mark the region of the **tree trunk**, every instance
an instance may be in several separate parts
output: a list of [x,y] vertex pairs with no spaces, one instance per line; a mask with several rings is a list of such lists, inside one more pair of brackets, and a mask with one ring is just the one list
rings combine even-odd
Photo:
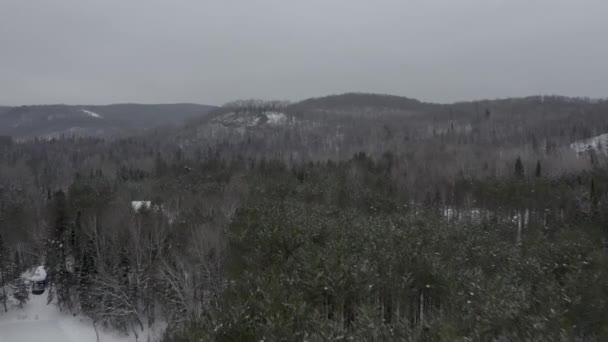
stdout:
[[517,213],[517,219],[518,223],[517,236],[516,244],[519,245],[521,245],[522,241],[522,228],[523,222],[522,214],[520,210],[518,210]]
[[1,273],[0,271],[0,285],[2,286],[3,294],[3,304],[5,312],[8,312],[7,305],[7,300],[5,282],[5,278],[3,270]]
[[96,326],[96,322],[94,319],[93,323],[94,329],[96,336],[96,341],[99,342],[99,336],[98,331]]
[[[135,336],[135,340],[138,341],[139,336],[136,330],[134,325],[132,323],[131,326],[133,332]],[[142,323],[141,323],[138,318],[138,323],[140,326],[143,332],[143,327]]]
[[420,291],[419,306],[419,325],[422,326],[424,325],[424,308],[425,310],[424,301],[425,299],[423,291]]

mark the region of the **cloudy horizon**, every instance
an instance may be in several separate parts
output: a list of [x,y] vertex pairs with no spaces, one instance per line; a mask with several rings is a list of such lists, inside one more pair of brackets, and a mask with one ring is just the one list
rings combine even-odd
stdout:
[[608,30],[608,2],[597,0],[572,1],[560,0],[463,0],[399,1],[329,0],[290,1],[268,0],[250,1],[142,0],[125,2],[117,0],[97,1],[67,0],[41,1],[4,0],[0,6],[0,80],[0,105],[64,103],[68,104],[149,103],[200,103],[216,105],[238,98],[255,98],[293,100],[353,91],[394,94],[433,102],[448,102],[545,94],[606,98],[608,94],[608,47],[603,41]]

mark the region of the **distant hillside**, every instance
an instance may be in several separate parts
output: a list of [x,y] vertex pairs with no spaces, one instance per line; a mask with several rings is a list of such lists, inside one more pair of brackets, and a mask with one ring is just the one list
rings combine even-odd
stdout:
[[367,93],[346,93],[344,94],[327,96],[308,99],[292,105],[292,108],[309,108],[307,109],[320,108],[329,109],[366,107],[381,108],[400,110],[417,110],[425,108],[433,105],[410,98],[392,95],[375,94]]
[[350,93],[309,99],[297,103],[267,102],[259,100],[235,101],[219,108],[200,120],[194,120],[187,126],[160,137],[166,141],[167,146],[177,146],[192,153],[206,147],[215,147],[225,154],[294,159],[314,160],[347,159],[360,152],[379,158],[388,151],[412,163],[420,163],[415,179],[440,179],[446,174],[469,174],[494,176],[510,172],[513,161],[520,156],[528,166],[541,160],[556,173],[584,166],[587,162],[578,155],[571,144],[608,133],[608,101],[558,96],[537,96],[441,104],[428,103],[405,97],[377,94]]
[[190,118],[203,117],[216,107],[211,106],[194,104],[156,104],[152,105],[136,104],[115,104],[102,106],[78,105],[45,105],[10,107],[0,107],[0,135],[9,135],[18,139],[38,137],[46,138],[64,135],[118,136],[159,126],[179,124]]
[[0,115],[1,115],[10,110],[13,107],[4,106],[0,106]]

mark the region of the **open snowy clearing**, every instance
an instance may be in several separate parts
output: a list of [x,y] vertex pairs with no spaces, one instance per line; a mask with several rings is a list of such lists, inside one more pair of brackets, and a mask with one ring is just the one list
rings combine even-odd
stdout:
[[[57,321],[41,321],[25,322],[7,324],[0,324],[0,342],[19,341],[76,341],[68,336]],[[93,336],[93,341],[95,340],[95,336]]]
[[[0,342],[97,342],[97,337],[91,320],[81,316],[74,317],[66,313],[60,312],[55,304],[47,305],[47,291],[41,296],[31,295],[30,300],[22,309],[15,307],[9,308],[9,313],[0,312]],[[123,336],[99,329],[99,342],[125,342],[136,341],[135,336]],[[138,341],[148,341],[148,336],[142,333],[139,337]]]

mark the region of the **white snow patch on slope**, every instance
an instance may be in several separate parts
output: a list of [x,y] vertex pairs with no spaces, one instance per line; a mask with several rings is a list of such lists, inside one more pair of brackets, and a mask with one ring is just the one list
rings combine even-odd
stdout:
[[594,137],[582,140],[577,141],[571,144],[570,143],[570,148],[579,154],[587,152],[589,150],[595,150],[604,154],[608,154],[608,133],[600,135]]
[[273,125],[278,125],[286,123],[288,119],[286,115],[284,113],[278,112],[267,112],[263,114],[265,114],[267,118],[267,123]]
[[85,109],[81,109],[82,112],[90,116],[95,118],[99,118],[99,119],[103,117],[99,114]]
[[213,119],[214,122],[222,123],[223,125],[236,126],[242,128],[266,125],[276,126],[289,124],[294,122],[294,119],[289,117],[284,113],[276,111],[266,111],[259,113],[241,111],[243,112],[229,112]]

